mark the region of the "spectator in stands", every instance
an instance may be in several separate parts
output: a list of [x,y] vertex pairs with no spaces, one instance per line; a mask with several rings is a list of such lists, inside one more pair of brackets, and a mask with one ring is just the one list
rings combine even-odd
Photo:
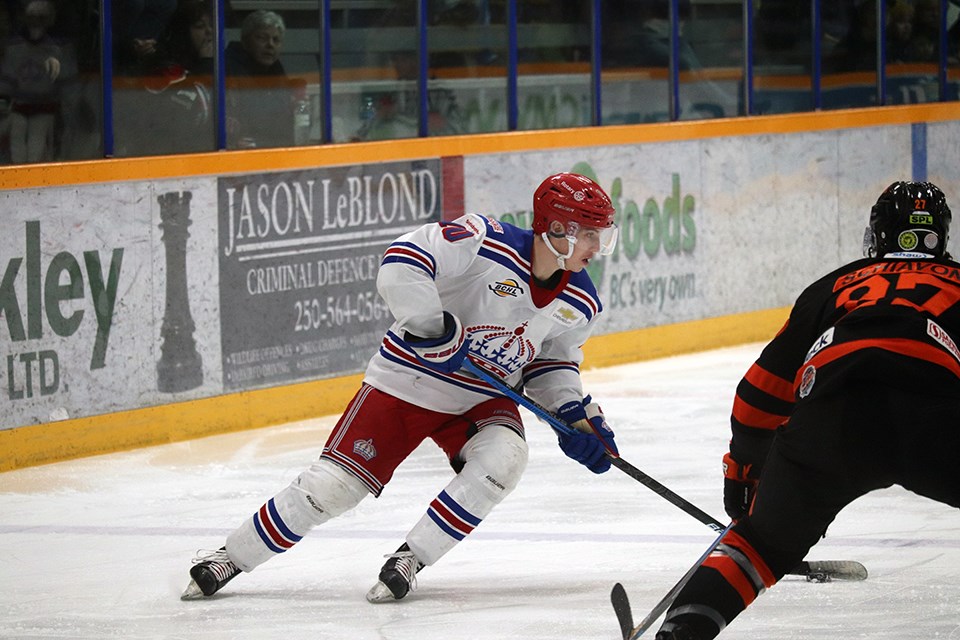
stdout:
[[33,163],[53,160],[56,156],[55,142],[62,105],[65,84],[75,79],[77,72],[75,55],[68,44],[60,42],[51,36],[49,31],[56,18],[55,6],[52,0],[28,0],[24,5],[22,28],[6,43],[3,61],[0,65],[0,92],[9,106],[9,158],[12,163]]
[[913,62],[936,62],[939,36],[939,3],[935,0],[915,0],[913,7],[914,11],[911,42],[908,50],[907,59]]
[[9,38],[15,30],[15,26],[18,12],[20,8],[20,4],[19,0],[2,0],[0,3],[0,39],[5,40]]
[[865,0],[859,3],[854,3],[847,33],[823,61],[823,70],[827,73],[840,73],[852,71],[875,71],[877,67],[877,13],[876,0]]
[[804,68],[809,67],[809,59],[810,7],[794,0],[764,0],[757,8],[754,22],[756,63],[760,65],[790,65]]
[[114,62],[115,72],[126,75],[139,75],[145,70],[152,70],[164,61],[165,55],[160,46],[161,39],[177,7],[177,0],[118,0],[113,3]]
[[294,145],[293,122],[295,98],[294,83],[290,82],[280,58],[280,54],[286,29],[283,17],[272,11],[257,10],[249,14],[242,22],[240,40],[229,43],[225,51],[225,67],[227,78],[227,148],[273,147]]
[[257,10],[247,15],[241,25],[240,41],[230,42],[226,49],[225,60],[228,75],[258,76],[263,75],[273,76],[286,75],[280,57],[286,28],[283,18],[273,11]]
[[897,0],[889,9],[887,15],[886,38],[886,58],[888,63],[900,63],[909,61],[911,57],[912,37],[913,33],[914,7],[904,0]]
[[[604,20],[608,22],[607,33],[603,43],[603,63],[606,68],[631,67],[668,67],[671,48],[669,7],[667,3],[659,0],[633,0],[621,6],[617,3],[608,3]],[[683,0],[679,3],[681,36],[678,45],[678,64],[680,70],[696,70],[703,66],[689,43],[682,35],[682,26],[690,11],[690,0]]]
[[[948,56],[950,64],[960,64],[960,17],[956,17],[952,25],[948,27]],[[957,99],[955,96],[953,99]]]
[[166,154],[208,151],[214,148],[212,100],[213,43],[212,26],[212,6],[209,0],[181,0],[181,4],[168,21],[168,26],[157,38],[150,53],[140,57],[114,81],[115,153],[119,156]]
[[173,60],[187,70],[190,75],[212,78],[214,67],[214,36],[215,28],[212,4],[210,0],[182,0],[171,22],[170,28],[166,38],[166,46]]

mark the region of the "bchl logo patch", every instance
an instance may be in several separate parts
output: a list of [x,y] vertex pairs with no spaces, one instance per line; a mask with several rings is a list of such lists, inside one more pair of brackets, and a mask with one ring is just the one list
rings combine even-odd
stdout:
[[798,393],[801,398],[807,397],[810,393],[814,385],[816,376],[816,368],[812,365],[808,365],[802,373],[800,384],[798,389]]
[[488,285],[488,289],[500,297],[512,297],[516,298],[519,295],[524,293],[523,289],[515,279],[508,279]]
[[377,452],[372,442],[372,438],[365,440],[358,440],[354,442],[353,449],[354,453],[369,461],[377,455]]

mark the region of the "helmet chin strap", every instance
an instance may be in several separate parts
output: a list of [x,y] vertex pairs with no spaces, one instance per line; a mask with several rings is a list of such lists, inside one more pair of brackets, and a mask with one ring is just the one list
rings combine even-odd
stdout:
[[[556,235],[552,235],[547,232],[542,232],[541,235],[547,248],[556,256],[558,267],[566,271],[565,260],[571,257],[573,253],[576,241],[576,237]],[[568,249],[566,254],[561,254],[553,245],[551,241],[554,237],[558,238],[563,237],[567,239],[568,243]]]

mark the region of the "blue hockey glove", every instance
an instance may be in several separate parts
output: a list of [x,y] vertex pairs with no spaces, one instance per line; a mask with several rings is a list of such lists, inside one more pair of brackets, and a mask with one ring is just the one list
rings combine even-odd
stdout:
[[557,417],[575,429],[573,434],[558,434],[559,444],[562,450],[566,455],[587,467],[591,472],[599,474],[607,471],[611,465],[610,459],[605,454],[609,452],[613,457],[619,455],[614,439],[614,433],[607,424],[599,405],[591,401],[591,397],[587,396],[581,401],[568,402],[560,407],[557,412]]
[[444,311],[444,334],[437,338],[422,338],[404,331],[403,340],[423,364],[437,371],[444,373],[451,373],[460,369],[463,362],[469,352],[465,332],[459,319],[451,313]]

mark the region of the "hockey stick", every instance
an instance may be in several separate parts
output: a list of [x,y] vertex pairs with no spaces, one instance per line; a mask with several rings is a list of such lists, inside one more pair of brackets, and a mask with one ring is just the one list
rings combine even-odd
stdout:
[[[607,451],[605,455],[610,459],[611,464],[684,511],[717,532],[724,531],[724,526],[709,515],[653,478],[612,452]],[[576,429],[556,417],[553,413],[512,387],[496,376],[480,367],[472,360],[466,359],[464,367],[536,415],[541,421],[545,422],[557,432],[566,435],[577,433]]]
[[734,523],[730,522],[693,565],[656,605],[638,625],[632,626],[633,618],[628,598],[625,590],[619,582],[615,584],[611,593],[611,601],[618,618],[623,640],[635,640],[648,630],[657,619],[668,610],[681,590],[688,582],[704,560],[715,550]]
[[[724,525],[714,518],[622,458],[617,454],[607,451],[606,456],[610,459],[611,464],[716,532],[725,531]],[[557,432],[563,434],[572,434],[578,430],[557,418],[552,412],[509,385],[500,378],[479,366],[469,358],[464,361],[464,368],[533,413]],[[805,576],[810,581],[826,582],[831,579],[850,580],[864,580],[868,574],[861,563],[853,561],[825,561],[821,562],[803,562],[789,574]]]

